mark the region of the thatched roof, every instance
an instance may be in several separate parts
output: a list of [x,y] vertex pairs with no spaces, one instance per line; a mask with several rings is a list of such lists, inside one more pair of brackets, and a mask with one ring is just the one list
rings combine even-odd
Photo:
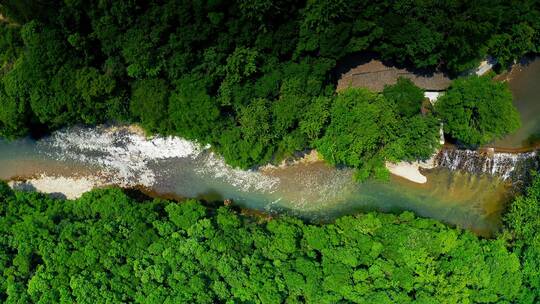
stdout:
[[376,60],[371,61],[353,68],[341,76],[338,82],[337,89],[338,91],[348,87],[364,87],[374,91],[379,92],[383,90],[385,85],[394,85],[399,77],[409,78],[419,87],[429,91],[441,91],[446,90],[452,81],[445,75],[441,73],[434,73],[426,75],[415,73],[405,69],[401,69],[386,65],[380,61]]

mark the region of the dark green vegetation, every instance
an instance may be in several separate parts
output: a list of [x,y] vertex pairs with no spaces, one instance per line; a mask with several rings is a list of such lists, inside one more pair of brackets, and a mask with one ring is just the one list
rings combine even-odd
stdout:
[[192,200],[182,203],[161,200],[135,201],[117,189],[95,190],[74,201],[55,200],[36,193],[13,193],[4,183],[0,185],[0,301],[6,303],[117,303],[124,302],[147,303],[334,303],[347,302],[370,303],[534,303],[540,301],[540,178],[536,178],[527,195],[516,199],[508,215],[508,228],[498,239],[480,239],[469,232],[451,228],[434,220],[416,218],[409,212],[398,215],[372,213],[344,217],[331,224],[315,225],[288,218],[265,220],[241,215],[228,207],[209,209]]
[[455,80],[449,90],[440,98],[436,104],[436,109],[437,113],[445,123],[445,131],[449,133],[454,138],[468,145],[479,145],[488,143],[516,130],[520,127],[520,121],[519,114],[512,102],[512,95],[506,83],[496,82],[487,77],[470,76],[466,78],[462,78]]
[[512,204],[506,218],[507,224],[512,233],[514,250],[517,253],[522,257],[523,288],[529,291],[522,300],[526,303],[540,302],[540,215],[540,176],[538,173],[531,186],[528,188],[527,195],[517,197]]
[[[488,54],[496,55],[501,62],[506,63],[528,52],[536,52],[540,44],[540,17],[538,1],[313,1],[166,1],[52,1],[12,0],[1,3],[0,57],[3,63],[0,78],[0,136],[13,137],[42,132],[77,123],[92,124],[110,121],[123,122],[139,122],[150,132],[173,134],[211,144],[231,164],[244,168],[279,160],[296,152],[321,145],[333,162],[359,167],[359,177],[386,175],[380,164],[385,160],[408,159],[432,152],[434,119],[418,116],[417,90],[411,89],[404,93],[412,99],[404,101],[399,91],[408,87],[405,82],[398,83],[398,89],[384,91],[386,102],[377,97],[360,100],[354,105],[344,97],[335,97],[332,71],[348,54],[371,53],[400,64],[429,69],[440,67],[456,73],[473,67]],[[408,130],[397,132],[393,124],[380,130],[368,130],[364,141],[378,146],[330,151],[328,137],[337,137],[335,148],[343,147],[350,141],[348,130],[363,117],[374,117],[391,108],[385,117]],[[359,117],[337,117],[345,103],[354,108]],[[398,135],[403,143],[386,145]],[[349,152],[358,153],[351,157],[338,157]],[[370,111],[362,113],[368,102]]]
[[409,81],[402,79],[394,86],[386,87],[384,94],[380,95],[372,93],[365,89],[349,89],[342,92],[335,99],[331,109],[330,122],[324,135],[316,144],[317,149],[326,160],[332,164],[343,164],[357,168],[356,178],[361,181],[371,177],[384,179],[389,174],[384,165],[386,160],[396,161],[405,159],[412,160],[429,158],[439,144],[438,139],[439,130],[437,120],[431,115],[420,115],[420,109],[423,98],[423,93]]
[[[357,179],[387,176],[383,162],[428,157],[437,144],[438,122],[431,114],[421,115],[422,92],[405,79],[377,94],[361,89],[350,89],[336,95],[331,72],[345,56],[360,52],[375,52],[381,58],[420,68],[442,67],[456,74],[474,66],[489,53],[505,64],[540,47],[539,1],[214,1],[52,1],[10,0],[1,3],[0,50],[0,137],[14,137],[79,123],[138,122],[149,132],[178,135],[212,145],[231,164],[244,168],[277,160],[310,147],[316,147],[333,164],[357,167]],[[540,299],[540,206],[540,178],[536,179],[526,196],[516,198],[507,216],[507,228],[497,239],[486,240],[432,220],[415,218],[411,213],[388,215],[373,213],[341,218],[332,224],[315,225],[288,218],[265,220],[241,215],[230,208],[209,209],[193,200],[181,203],[160,200],[137,201],[117,189],[96,190],[75,201],[60,201],[35,193],[15,193],[0,182],[0,302],[13,303],[217,303],[331,303],[348,302],[371,303],[537,303]],[[469,144],[480,144],[514,129],[518,125],[505,88],[484,78],[471,78],[457,81],[437,110],[449,126],[451,135]]]

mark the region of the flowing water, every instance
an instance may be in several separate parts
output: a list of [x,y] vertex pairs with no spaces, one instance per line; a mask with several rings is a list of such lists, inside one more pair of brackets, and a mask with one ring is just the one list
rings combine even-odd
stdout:
[[504,77],[507,79],[514,98],[514,103],[520,114],[522,123],[522,127],[516,132],[507,136],[489,145],[497,148],[508,149],[518,149],[531,146],[540,146],[540,59],[537,58],[523,63],[515,67],[509,74]]
[[[49,137],[36,141],[27,139],[10,142],[0,140],[0,180],[25,179],[43,176],[52,177],[89,178],[98,185],[117,185],[127,187],[140,187],[156,195],[180,197],[195,197],[211,201],[231,199],[238,205],[267,212],[295,215],[314,221],[329,221],[339,216],[360,211],[378,210],[392,212],[413,211],[418,215],[437,219],[475,232],[489,237],[501,227],[501,214],[512,196],[513,184],[520,180],[524,172],[538,165],[536,153],[514,154],[445,149],[435,157],[436,169],[422,171],[429,181],[425,184],[418,184],[396,177],[387,182],[371,181],[360,184],[352,181],[352,170],[333,168],[322,162],[301,162],[285,167],[267,167],[258,171],[244,171],[231,168],[209,148],[178,138],[146,138],[137,130],[131,127],[98,127],[94,128],[73,128],[55,132]],[[521,148],[525,145],[529,147],[540,132],[540,86],[540,59],[511,74],[510,83],[524,126],[517,132],[494,144],[498,148]]]
[[495,153],[491,151],[485,151],[461,150],[448,148],[443,150],[435,156],[434,163],[435,167],[442,168],[447,168],[453,171],[462,171],[477,174],[475,173],[486,174],[497,177],[503,180],[508,180],[516,182],[525,177],[528,171],[532,170],[538,167],[537,151],[520,153]]
[[[425,171],[429,183],[417,184],[395,177],[387,182],[371,181],[360,184],[352,181],[352,169],[335,169],[322,162],[299,163],[284,167],[267,167],[258,171],[246,171],[234,169],[228,166],[208,148],[180,138],[154,138],[148,139],[130,127],[73,128],[56,132],[51,136],[36,142],[28,139],[14,142],[0,142],[0,179],[27,178],[40,175],[55,176],[90,177],[104,185],[111,184],[128,187],[141,186],[159,195],[174,195],[180,197],[195,197],[213,201],[231,199],[238,205],[273,213],[285,213],[316,221],[329,221],[341,215],[370,210],[379,210],[392,212],[413,211],[421,216],[435,218],[460,227],[470,229],[482,235],[490,235],[500,227],[500,215],[510,195],[509,182],[492,174],[476,174],[456,172],[443,168]],[[513,171],[510,165],[505,170]]]

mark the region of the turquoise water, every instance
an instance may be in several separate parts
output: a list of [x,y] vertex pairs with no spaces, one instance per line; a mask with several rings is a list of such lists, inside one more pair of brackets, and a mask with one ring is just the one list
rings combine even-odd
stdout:
[[[139,186],[156,195],[179,197],[194,197],[211,201],[233,200],[237,205],[267,212],[294,215],[315,221],[330,221],[336,217],[361,211],[377,210],[389,212],[413,211],[421,216],[437,219],[488,236],[499,229],[501,222],[501,214],[511,197],[510,185],[494,177],[440,169],[423,171],[429,181],[425,184],[416,184],[394,176],[389,182],[370,181],[360,184],[352,181],[352,170],[333,168],[321,162],[298,164],[283,168],[271,168],[256,172],[236,170],[229,167],[208,149],[180,139],[147,140],[131,128],[101,128],[85,129],[75,128],[54,133],[52,137],[37,141],[26,139],[12,142],[0,141],[0,179],[27,178],[41,176],[94,177],[108,184],[124,186]],[[540,60],[536,60],[521,70],[510,74],[510,85],[523,121],[523,128],[494,144],[497,148],[521,148],[540,136]]]
[[[497,178],[454,172],[444,169],[437,169],[424,172],[428,178],[428,184],[417,184],[395,177],[387,182],[371,181],[360,184],[352,181],[352,171],[348,169],[336,169],[322,162],[302,163],[283,168],[271,168],[256,172],[235,170],[225,165],[221,159],[208,150],[191,151],[187,142],[174,142],[170,144],[152,143],[148,151],[142,151],[137,147],[144,146],[143,142],[127,143],[139,138],[131,134],[91,129],[80,129],[75,131],[68,130],[56,138],[35,142],[29,139],[13,142],[0,141],[0,178],[31,177],[43,174],[50,176],[92,176],[108,180],[107,172],[111,178],[108,182],[125,186],[137,186],[148,182],[140,176],[153,174],[152,183],[144,187],[158,195],[173,195],[177,197],[194,197],[212,201],[233,200],[237,205],[267,212],[299,216],[312,221],[330,221],[339,216],[364,211],[376,210],[390,212],[413,211],[419,215],[437,219],[488,236],[500,228],[500,215],[509,197],[508,185]],[[155,153],[154,148],[158,151],[169,150],[173,151],[172,157],[161,158],[151,154],[144,156],[144,153]],[[189,151],[176,155],[174,151]],[[95,150],[94,145],[98,146],[98,141],[102,147]],[[144,158],[144,166],[138,163]],[[67,146],[63,144],[72,140]],[[58,140],[64,141],[60,146]]]

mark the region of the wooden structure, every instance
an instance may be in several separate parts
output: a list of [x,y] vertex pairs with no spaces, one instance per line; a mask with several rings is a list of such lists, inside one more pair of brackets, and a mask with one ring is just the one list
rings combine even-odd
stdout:
[[443,91],[447,89],[452,81],[444,73],[421,74],[412,72],[408,70],[385,65],[385,64],[377,60],[371,60],[352,69],[340,76],[337,87],[337,91],[350,87],[364,87],[376,92],[382,91],[385,85],[391,85],[396,83],[399,77],[404,77],[410,79],[419,87],[427,91]]

